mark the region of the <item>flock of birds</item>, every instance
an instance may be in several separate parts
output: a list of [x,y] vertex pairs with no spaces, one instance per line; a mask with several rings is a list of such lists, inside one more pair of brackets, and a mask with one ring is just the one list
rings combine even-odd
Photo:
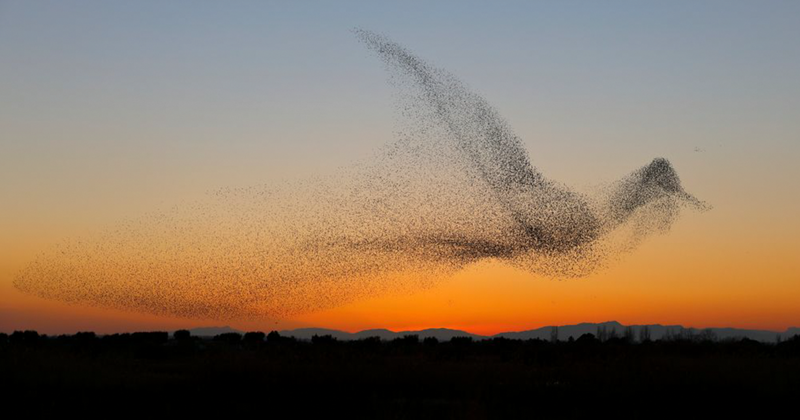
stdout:
[[121,223],[93,237],[70,239],[44,252],[15,278],[15,286],[24,292],[61,301],[172,316],[222,320],[263,318],[274,319],[326,308],[389,291],[411,291],[429,287],[469,264],[492,258],[534,273],[561,278],[585,276],[636,245],[648,234],[667,231],[683,207],[705,210],[708,206],[684,191],[673,167],[662,157],[591,193],[584,195],[545,177],[532,164],[522,144],[495,109],[449,73],[430,64],[380,34],[355,29],[357,38],[382,59],[390,73],[390,82],[397,87],[402,128],[396,141],[382,148],[375,158],[323,179],[309,179],[288,184],[223,189],[189,205],[182,205]]

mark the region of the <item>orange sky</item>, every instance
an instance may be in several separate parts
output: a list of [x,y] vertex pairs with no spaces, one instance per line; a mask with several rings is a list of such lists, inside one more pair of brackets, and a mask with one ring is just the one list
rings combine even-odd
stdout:
[[[686,215],[669,234],[651,237],[638,249],[602,271],[582,279],[553,280],[518,271],[495,261],[486,261],[472,266],[430,289],[416,292],[391,294],[349,303],[336,308],[302,315],[286,320],[259,322],[174,319],[62,304],[21,294],[4,281],[0,323],[0,331],[31,328],[50,333],[90,330],[109,332],[148,329],[174,329],[186,327],[228,324],[243,330],[266,330],[316,326],[352,331],[373,328],[400,330],[445,327],[483,334],[522,330],[543,326],[614,320],[627,324],[660,323],[699,327],[726,326],[778,330],[797,325],[800,263],[793,256],[794,242],[773,243],[771,237],[759,237],[758,232],[727,232],[713,220],[713,213]],[[743,241],[741,235],[749,235],[749,240]]]

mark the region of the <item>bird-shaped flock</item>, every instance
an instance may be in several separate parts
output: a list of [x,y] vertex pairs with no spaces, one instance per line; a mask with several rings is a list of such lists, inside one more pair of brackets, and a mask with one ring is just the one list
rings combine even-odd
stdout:
[[398,138],[370,159],[327,177],[283,184],[223,189],[195,202],[120,223],[90,237],[66,240],[41,254],[14,279],[16,288],[39,296],[68,302],[173,316],[224,320],[287,317],[304,312],[333,307],[353,300],[382,293],[410,291],[431,286],[471,263],[490,258],[544,276],[563,278],[585,276],[634,246],[649,233],[667,231],[683,207],[705,210],[708,206],[684,191],[670,162],[660,157],[613,183],[583,194],[545,177],[533,166],[519,138],[485,100],[469,90],[451,74],[428,63],[380,34],[357,29],[354,35],[382,59],[390,73],[390,82],[398,88],[398,106],[402,119]]

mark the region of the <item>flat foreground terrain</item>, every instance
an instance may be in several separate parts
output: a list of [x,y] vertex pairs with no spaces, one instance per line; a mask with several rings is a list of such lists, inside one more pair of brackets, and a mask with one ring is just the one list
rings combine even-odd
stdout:
[[601,342],[589,334],[570,342],[455,339],[449,342],[421,341],[413,336],[386,342],[375,339],[341,342],[328,337],[316,337],[310,342],[281,337],[275,333],[225,334],[211,339],[155,332],[100,336],[91,333],[54,337],[40,336],[33,332],[18,332],[9,336],[0,335],[1,398],[8,404],[26,406],[30,413],[57,413],[154,414],[255,415],[262,416],[309,415],[378,418],[472,418],[501,417],[524,418],[585,417],[601,412],[621,417],[649,418],[669,415],[708,414],[762,415],[790,408],[800,395],[800,336],[772,345],[749,340],[717,341],[692,337],[639,343],[616,337]]

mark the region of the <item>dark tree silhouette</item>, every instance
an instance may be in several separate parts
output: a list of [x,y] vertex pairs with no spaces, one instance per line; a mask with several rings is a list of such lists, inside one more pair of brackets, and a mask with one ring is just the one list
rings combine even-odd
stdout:
[[311,341],[313,344],[320,345],[327,345],[336,343],[338,341],[336,338],[329,334],[323,335],[318,335],[316,334],[312,336]]
[[266,336],[265,333],[261,332],[248,332],[244,334],[243,340],[247,342],[258,343],[259,343],[264,341]]
[[10,335],[9,340],[13,344],[36,345],[38,342],[40,337],[37,331],[29,330],[23,331],[15,331]]
[[707,329],[702,330],[698,336],[698,340],[704,342],[712,342],[717,340],[717,337],[715,332],[709,328],[705,328]]
[[435,337],[431,336],[424,338],[423,343],[427,346],[434,346],[438,344],[439,342],[439,340]]
[[551,328],[550,335],[550,341],[554,343],[558,342],[559,340],[559,333],[558,326],[554,326]]
[[190,331],[183,329],[182,330],[178,330],[173,333],[173,338],[177,341],[181,342],[185,342],[191,340],[191,335]]
[[634,343],[635,339],[634,333],[632,327],[629,326],[625,328],[623,337],[625,341],[629,343]]
[[224,333],[216,335],[212,340],[222,342],[232,345],[236,345],[240,344],[242,337],[241,333],[231,332],[227,332],[229,333]]
[[266,335],[262,332],[248,332],[244,334],[243,340],[243,344],[246,348],[251,349],[259,349],[264,343]]
[[467,346],[473,343],[473,338],[468,336],[461,336],[457,337],[453,337],[449,342],[455,346]]
[[651,340],[651,337],[650,330],[649,326],[646,325],[642,327],[641,328],[639,332],[639,341],[643,343]]
[[585,333],[580,336],[575,342],[577,344],[582,344],[580,345],[599,343],[600,341],[593,334],[589,333]]
[[420,341],[418,335],[406,335],[396,338],[391,342],[395,345],[404,346],[410,346],[417,345]]
[[271,343],[276,343],[280,342],[282,338],[279,332],[274,330],[273,329],[266,337],[267,342],[273,344]]

